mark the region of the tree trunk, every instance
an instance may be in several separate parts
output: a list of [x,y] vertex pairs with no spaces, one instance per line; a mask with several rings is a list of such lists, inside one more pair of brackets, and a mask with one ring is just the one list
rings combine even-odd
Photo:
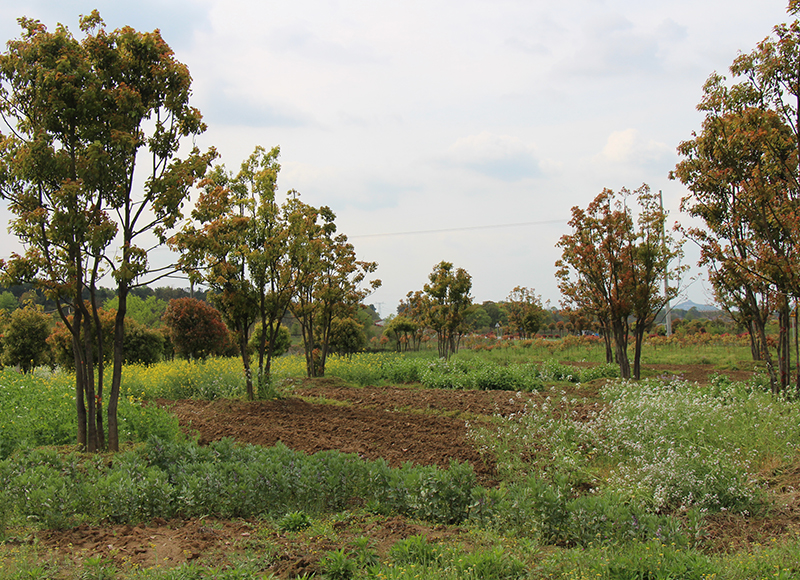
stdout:
[[800,394],[800,329],[797,327],[800,322],[800,309],[797,300],[795,300],[794,309],[794,329],[795,351],[795,375],[796,385],[795,389],[797,394]]
[[645,334],[644,328],[638,328],[638,324],[635,330],[635,334],[634,338],[635,342],[634,359],[633,374],[633,378],[637,380],[641,378],[641,358],[644,334]]
[[755,324],[753,320],[749,318],[748,323],[748,334],[750,342],[751,353],[753,361],[757,362],[762,360],[761,348],[760,348],[757,337],[757,329]]
[[86,402],[87,434],[86,451],[91,452],[98,451],[98,440],[96,416],[96,403],[94,383],[94,362],[92,336],[92,330],[93,322],[82,300],[80,306],[82,313],[82,329],[79,343],[82,349],[84,390],[84,394]]
[[121,386],[122,370],[124,359],[124,322],[127,310],[127,300],[128,290],[118,292],[118,307],[115,319],[112,361],[112,378],[107,409],[108,439],[108,450],[114,452],[119,451],[118,419],[118,405]]
[[784,298],[781,303],[778,314],[779,322],[779,329],[778,352],[780,379],[780,390],[784,391],[790,383],[790,352],[789,329],[790,315],[788,303]]
[[85,392],[85,382],[84,378],[85,368],[85,363],[83,359],[80,335],[80,330],[82,327],[82,314],[81,310],[76,308],[73,315],[72,326],[72,338],[75,367],[76,403],[77,433],[78,445],[83,449],[88,449],[87,413],[84,394]]
[[769,349],[766,337],[766,319],[762,315],[762,311],[754,294],[748,292],[747,297],[747,303],[745,306],[749,308],[750,316],[751,332],[760,354],[759,359],[764,361],[770,378],[771,389],[773,393],[778,393],[778,379]]
[[242,360],[246,383],[246,387],[247,399],[251,401],[255,400],[255,396],[252,377],[252,373],[250,365],[250,355],[248,349],[248,341],[246,323],[240,323],[240,327],[237,333],[239,336],[239,347]]
[[623,320],[619,319],[612,322],[614,332],[615,346],[615,353],[620,369],[620,375],[622,379],[627,379],[631,378],[631,369],[627,350],[628,334],[628,324]]
[[615,362],[614,356],[614,352],[612,346],[612,339],[610,325],[609,321],[602,321],[601,319],[600,323],[600,330],[602,334],[605,346],[606,356],[606,363],[610,364]]
[[103,397],[104,375],[104,338],[102,326],[97,305],[95,286],[93,279],[90,292],[92,309],[92,320],[95,332],[95,340],[98,349],[97,366],[97,382],[95,399],[96,403],[95,416],[96,416],[97,444],[97,449],[106,449],[106,444],[103,423]]

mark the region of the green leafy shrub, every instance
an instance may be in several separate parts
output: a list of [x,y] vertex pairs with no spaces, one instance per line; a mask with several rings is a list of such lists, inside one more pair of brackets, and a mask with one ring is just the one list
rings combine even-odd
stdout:
[[424,566],[431,566],[442,555],[435,546],[431,544],[425,536],[421,535],[414,535],[405,539],[397,541],[390,549],[389,554],[390,558],[397,564],[418,564]]
[[328,580],[349,580],[354,577],[358,569],[357,563],[347,552],[344,548],[327,552],[320,564],[320,568],[322,572],[322,577]]
[[305,512],[301,511],[293,511],[281,517],[277,524],[279,529],[282,531],[298,531],[307,528],[311,525],[311,520]]
[[[276,358],[281,356],[287,352],[291,345],[291,334],[288,328],[280,324],[273,347],[272,356]],[[257,323],[253,331],[249,340],[248,347],[253,355],[257,355],[261,343],[263,331],[261,323]],[[270,347],[267,344],[267,349]]]
[[444,470],[434,467],[417,467],[403,466],[404,485],[407,490],[406,508],[401,510],[424,520],[448,524],[456,524],[465,520],[468,514],[471,501],[472,489],[475,485],[475,476],[471,464],[451,461],[448,469]]
[[308,456],[290,449],[280,443],[271,448],[233,444],[232,440],[217,441],[204,448],[192,442],[165,442],[153,437],[148,443],[145,454],[150,464],[165,471],[170,481],[177,489],[174,495],[181,500],[174,508],[181,514],[194,516],[207,514],[239,516],[268,515],[280,517],[291,511],[300,510],[312,514],[343,509],[356,497],[385,512],[406,514],[439,523],[459,523],[467,517],[475,477],[471,465],[453,462],[447,470],[431,466],[413,466],[408,464],[399,469],[391,469],[385,461],[365,462],[356,455],[327,451]]
[[170,518],[173,514],[173,488],[169,484],[165,473],[158,468],[146,466],[135,453],[129,452],[115,456],[113,468],[97,479],[94,496],[98,506],[95,512],[98,518],[120,523],[136,523],[149,520],[155,517]]
[[28,305],[23,308],[14,310],[11,314],[8,322],[3,330],[0,346],[2,346],[2,363],[8,365],[19,365],[23,372],[27,373],[37,366],[49,362],[50,354],[47,340],[50,333],[51,320],[39,307]]
[[152,436],[145,446],[118,455],[109,466],[98,458],[75,455],[60,456],[55,450],[39,449],[17,454],[0,463],[0,489],[6,490],[19,514],[49,527],[65,527],[87,519],[102,519],[118,522],[138,522],[155,516],[280,517],[295,511],[311,514],[340,511],[355,499],[377,505],[391,513],[400,513],[439,523],[460,523],[466,518],[476,479],[469,464],[452,463],[448,469],[407,465],[400,469],[389,468],[385,462],[365,462],[356,455],[330,451],[308,456],[279,444],[271,448],[236,444],[228,438],[201,448],[195,441],[180,440],[164,441]]
[[364,349],[367,344],[367,337],[364,331],[364,326],[356,318],[348,316],[343,318],[338,316],[333,318],[330,331],[329,343],[330,352],[342,355],[347,355],[356,353]]
[[[165,346],[165,336],[161,330],[150,329],[134,320],[126,317],[125,322],[125,333],[123,343],[123,355],[125,364],[153,364],[162,360]],[[54,363],[65,369],[74,370],[74,353],[71,333],[63,323],[59,321],[48,338],[48,344],[51,350]],[[114,331],[116,311],[99,309],[98,313],[103,333],[103,358],[109,364],[113,358],[113,351]],[[95,357],[99,357],[99,349],[95,346],[93,352]]]
[[125,333],[123,343],[124,360],[126,364],[140,364],[149,365],[157,363],[163,359],[165,343],[166,339],[164,333],[159,330],[150,329],[132,320],[126,320],[125,325]]
[[76,453],[62,456],[53,448],[38,448],[23,452],[14,457],[14,461],[7,460],[0,471],[0,485],[12,500],[15,508],[21,516],[44,527],[58,529],[74,526],[87,514],[91,513],[91,499],[93,485],[97,476],[97,464],[81,464],[80,458]]
[[524,563],[507,555],[503,549],[499,547],[489,551],[481,551],[469,553],[464,555],[456,561],[456,567],[463,576],[481,579],[514,580],[524,577],[528,571]]

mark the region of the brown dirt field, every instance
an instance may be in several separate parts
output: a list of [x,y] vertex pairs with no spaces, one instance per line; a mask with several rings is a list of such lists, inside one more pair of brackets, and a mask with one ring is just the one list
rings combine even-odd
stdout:
[[[494,464],[479,454],[467,436],[467,424],[495,414],[507,416],[522,410],[527,401],[546,398],[551,392],[526,394],[503,391],[446,391],[407,387],[349,387],[332,378],[295,384],[291,396],[279,401],[159,401],[179,418],[181,425],[205,443],[227,437],[254,444],[273,445],[279,440],[291,448],[311,453],[333,449],[358,454],[366,459],[385,458],[393,467],[406,463],[447,466],[452,459],[472,464],[482,485],[495,484]],[[38,532],[38,542],[67,558],[106,557],[118,565],[169,566],[196,560],[212,565],[224,561],[233,553],[263,553],[263,570],[285,578],[316,571],[323,552],[348,546],[356,537],[369,536],[377,553],[383,557],[397,540],[417,534],[441,538],[461,535],[461,530],[408,522],[403,518],[345,514],[345,519],[333,521],[330,533],[317,536],[309,533],[282,534],[269,524],[261,521],[157,520],[141,526],[84,526],[71,530]],[[800,530],[800,469],[771,478],[780,495],[774,511],[758,518],[714,517],[705,532],[711,549],[724,550]],[[572,407],[559,409],[581,417],[597,404],[597,391],[602,381],[578,387],[566,387]],[[648,366],[648,374],[677,374],[691,381],[706,382],[715,369],[709,365],[678,367]],[[750,372],[725,372],[737,380],[746,380]]]

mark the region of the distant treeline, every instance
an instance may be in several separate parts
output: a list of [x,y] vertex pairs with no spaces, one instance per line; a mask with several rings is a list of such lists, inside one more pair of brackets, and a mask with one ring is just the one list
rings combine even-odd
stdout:
[[[7,286],[0,285],[0,309],[11,310],[30,302],[41,306],[50,313],[56,309],[55,301],[46,298],[42,292],[34,288],[32,284],[26,284]],[[142,286],[131,289],[130,294],[144,300],[152,296],[167,302],[173,299],[191,297],[206,301],[206,290],[170,287],[170,286],[152,288],[147,286]],[[97,289],[97,301],[102,304],[116,297],[116,289],[101,287]],[[85,300],[89,299],[88,289],[84,296]]]

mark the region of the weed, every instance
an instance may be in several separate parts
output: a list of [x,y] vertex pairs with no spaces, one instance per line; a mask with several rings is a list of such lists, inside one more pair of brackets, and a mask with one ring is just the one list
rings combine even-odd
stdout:
[[422,535],[414,535],[395,543],[390,549],[389,556],[396,564],[418,564],[424,566],[431,566],[438,559],[440,555],[435,546],[429,543],[426,537]]
[[117,576],[117,571],[113,563],[100,556],[94,556],[86,559],[83,563],[83,569],[79,576],[79,580],[113,580]]
[[358,568],[358,564],[347,552],[344,548],[327,552],[325,556],[320,563],[320,568],[322,572],[322,577],[328,580],[348,580],[354,577]]
[[285,515],[278,520],[278,528],[282,531],[299,531],[309,527],[311,524],[311,519],[304,511],[294,511]]

